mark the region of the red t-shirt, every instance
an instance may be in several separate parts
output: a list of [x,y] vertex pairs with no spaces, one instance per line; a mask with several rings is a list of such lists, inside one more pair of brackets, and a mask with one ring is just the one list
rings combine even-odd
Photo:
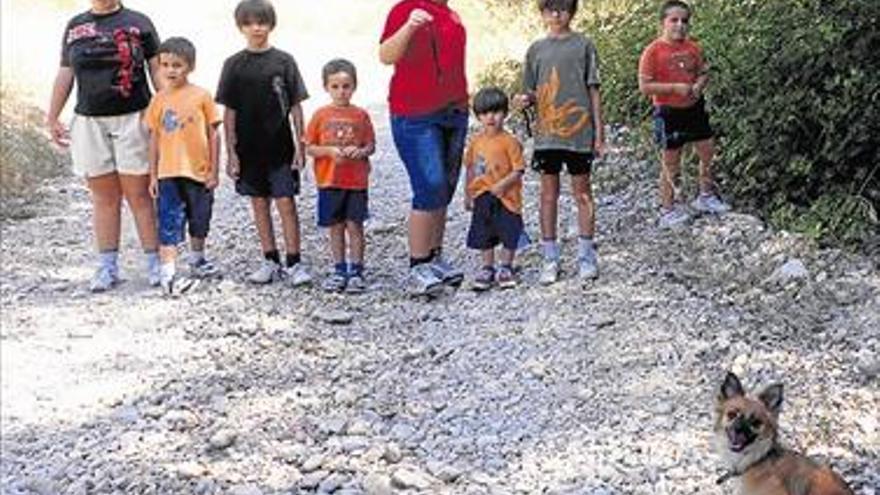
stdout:
[[[363,147],[375,141],[374,130],[369,116],[365,110],[355,106],[339,107],[329,105],[318,109],[312,117],[306,128],[305,140],[308,145],[344,147],[349,146]],[[315,177],[318,188],[333,188],[357,190],[366,190],[368,186],[368,177],[370,165],[367,159],[359,160],[341,159],[337,161],[329,157],[315,158]]]
[[466,32],[459,16],[446,5],[429,0],[402,0],[392,8],[387,18],[380,42],[384,41],[398,31],[407,21],[412,11],[418,8],[426,11],[433,17],[433,21],[425,25],[413,34],[405,54],[398,60],[390,83],[389,98],[390,111],[393,115],[412,116],[428,114],[452,105],[466,107],[468,98],[465,65]]
[[[693,84],[705,68],[705,63],[701,49],[697,43],[689,39],[678,42],[669,42],[662,39],[657,39],[647,46],[641,56],[639,64],[639,77],[652,82],[671,83],[684,83]],[[673,94],[665,94],[661,95],[653,95],[653,101],[656,106],[665,105],[676,107],[688,107],[695,103],[691,97]]]

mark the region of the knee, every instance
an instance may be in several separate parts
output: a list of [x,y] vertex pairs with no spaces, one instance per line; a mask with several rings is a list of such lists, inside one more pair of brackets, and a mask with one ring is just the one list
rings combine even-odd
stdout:
[[593,197],[591,192],[588,188],[587,190],[578,192],[574,195],[576,203],[579,208],[592,208],[594,202]]
[[92,197],[92,202],[95,209],[108,210],[119,209],[120,207],[122,196],[116,192],[93,192]]

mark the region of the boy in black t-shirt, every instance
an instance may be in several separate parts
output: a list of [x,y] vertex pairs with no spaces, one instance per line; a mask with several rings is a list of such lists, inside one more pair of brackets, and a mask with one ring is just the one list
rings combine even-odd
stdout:
[[[236,181],[236,192],[250,197],[255,221],[264,257],[260,267],[247,278],[253,283],[266,284],[285,275],[292,287],[311,283],[311,277],[300,262],[300,226],[294,197],[299,191],[299,172],[304,164],[304,149],[302,145],[303,113],[300,104],[308,95],[294,58],[269,44],[269,35],[277,23],[273,6],[267,0],[241,0],[235,11],[236,24],[246,39],[248,47],[225,60],[216,97],[217,101],[225,106],[224,123],[228,155],[227,174]],[[275,242],[270,208],[273,199],[281,219],[286,251],[284,269]]]

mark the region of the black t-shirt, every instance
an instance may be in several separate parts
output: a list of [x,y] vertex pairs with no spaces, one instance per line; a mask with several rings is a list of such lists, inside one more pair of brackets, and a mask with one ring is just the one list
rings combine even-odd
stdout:
[[307,98],[308,94],[295,60],[290,54],[274,47],[262,52],[242,51],[230,57],[225,61],[216,94],[216,101],[237,112],[235,126],[237,139],[236,150],[242,163],[256,162],[261,165],[274,166],[288,165],[293,161],[294,145],[288,115],[292,107]]
[[75,112],[82,115],[95,116],[121,115],[141,110],[149,104],[150,93],[145,66],[147,61],[155,55],[159,44],[159,38],[151,21],[144,14],[124,8],[112,13],[97,15],[90,12],[85,12],[71,19],[67,25],[62,42],[61,66],[72,68],[75,74],[77,89],[77,101]]

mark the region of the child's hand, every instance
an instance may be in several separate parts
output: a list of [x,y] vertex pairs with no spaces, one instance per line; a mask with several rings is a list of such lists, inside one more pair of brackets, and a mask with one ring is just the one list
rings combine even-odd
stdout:
[[506,188],[504,188],[501,182],[500,182],[493,184],[490,189],[490,193],[499,198],[505,193]]
[[677,95],[687,97],[691,96],[692,89],[692,85],[685,83],[674,83],[672,86],[672,92]]
[[150,177],[150,179],[148,187],[148,191],[151,197],[155,200],[158,196],[158,179],[155,177]]
[[69,146],[70,142],[69,130],[59,121],[56,119],[54,120],[47,121],[47,125],[52,141],[57,145],[65,148]]
[[349,159],[356,160],[360,158],[360,149],[356,146],[347,146],[341,149],[342,156]]
[[303,169],[306,161],[305,157],[305,153],[301,146],[299,147],[294,154],[293,161],[290,167],[294,170],[299,171]]
[[238,180],[240,173],[240,163],[236,153],[230,153],[227,159],[226,172],[229,177],[234,180]]
[[529,94],[524,94],[514,94],[512,102],[514,107],[518,110],[524,110],[532,105],[532,96]]
[[219,178],[212,175],[206,179],[205,184],[205,188],[209,190],[214,190],[219,184]]
[[426,11],[422,9],[416,9],[412,10],[407,22],[407,25],[414,30],[419,28],[433,21],[433,17]]

